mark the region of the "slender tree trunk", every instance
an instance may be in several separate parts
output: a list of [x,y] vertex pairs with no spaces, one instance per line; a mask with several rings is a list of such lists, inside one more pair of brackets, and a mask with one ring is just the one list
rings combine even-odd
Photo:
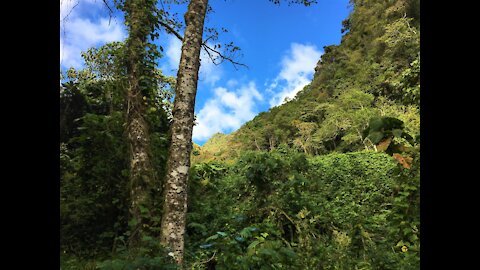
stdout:
[[148,223],[144,214],[142,216],[142,210],[148,209],[149,201],[149,189],[155,181],[155,171],[152,164],[150,152],[150,145],[148,123],[144,117],[146,110],[141,89],[139,82],[143,71],[142,66],[147,36],[149,32],[145,30],[146,21],[145,0],[125,0],[125,7],[128,13],[129,31],[129,35],[126,45],[128,83],[127,100],[127,136],[130,148],[130,200],[131,198],[130,213],[131,217],[134,221],[129,241],[129,246],[133,248],[137,247],[146,231],[144,225]]
[[308,142],[310,138],[308,138],[305,140],[306,150],[306,154],[309,155],[309,148],[312,148],[310,145],[310,147],[308,146]]
[[191,0],[186,13],[184,17],[186,25],[179,68],[177,75],[177,83],[176,94],[174,104],[172,124],[171,128],[172,134],[168,160],[164,191],[164,199],[162,220],[161,227],[161,243],[170,248],[174,254],[175,259],[181,267],[183,262],[184,246],[184,240],[187,206],[187,181],[189,176],[190,158],[192,147],[192,135],[194,119],[194,109],[200,63],[200,53],[202,41],[204,22],[208,0]]
[[365,141],[362,135],[358,129],[356,129],[357,133],[359,136],[360,140],[363,144],[365,149],[366,150],[368,151],[369,149],[366,143],[365,142]]
[[307,149],[304,143],[302,142],[301,141],[301,146],[303,149],[305,154],[309,154],[308,153]]
[[257,142],[256,137],[257,136],[254,136],[254,140],[257,150],[261,151],[259,150],[261,150]]

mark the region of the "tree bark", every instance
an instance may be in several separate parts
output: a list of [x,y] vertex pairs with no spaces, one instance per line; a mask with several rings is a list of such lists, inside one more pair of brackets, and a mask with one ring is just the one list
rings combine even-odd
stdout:
[[192,135],[194,120],[194,109],[200,63],[200,54],[205,16],[208,4],[208,0],[191,0],[184,18],[185,18],[186,28],[183,40],[181,57],[179,68],[177,75],[177,85],[173,111],[173,116],[171,130],[171,143],[167,166],[167,172],[165,180],[163,212],[161,226],[161,243],[170,248],[174,255],[174,258],[181,267],[183,262],[184,246],[184,240],[187,206],[187,188],[190,165],[190,158],[192,147]]
[[127,98],[127,113],[126,111],[127,123],[126,131],[130,149],[130,196],[131,200],[130,211],[131,219],[135,220],[131,229],[129,240],[129,246],[133,248],[138,247],[142,237],[146,232],[147,217],[142,213],[142,209],[149,209],[149,189],[155,182],[155,171],[152,164],[150,150],[150,135],[147,121],[144,117],[146,110],[144,103],[140,81],[140,77],[143,73],[142,64],[144,60],[145,49],[147,36],[149,32],[145,30],[145,25],[148,25],[145,9],[146,0],[126,0],[125,7],[128,14],[129,30],[129,35],[126,45],[126,54],[128,83]]
[[258,151],[260,151],[261,150],[257,142],[256,137],[254,134],[254,141]]

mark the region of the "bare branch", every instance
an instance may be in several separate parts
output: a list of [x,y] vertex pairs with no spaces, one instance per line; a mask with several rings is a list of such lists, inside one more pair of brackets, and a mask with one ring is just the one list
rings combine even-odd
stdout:
[[164,27],[168,34],[169,33],[170,33],[174,35],[181,41],[183,41],[183,37],[171,26],[165,22],[163,21],[159,21],[159,24],[163,27]]
[[[205,50],[208,56],[215,65],[219,65],[220,64],[225,60],[233,64],[234,68],[238,70],[237,66],[242,66],[248,68],[248,66],[242,63],[233,60],[233,58],[225,55],[213,48],[207,45],[207,41],[213,37],[211,36],[209,37],[203,41],[202,46]],[[183,38],[181,34],[176,31],[173,27],[166,22],[164,21],[159,21],[159,23],[167,32],[172,34],[176,37],[181,41],[183,41]],[[212,53],[214,53],[220,57],[221,61],[219,62],[215,61],[219,58],[213,56]]]
[[205,50],[208,56],[212,62],[213,63],[216,65],[220,64],[221,63],[217,63],[216,64],[215,59],[206,48]]
[[201,262],[200,263],[200,264],[204,264],[209,262],[210,261],[215,257],[216,253],[216,252],[215,250],[213,254],[208,260]]
[[112,13],[113,15],[113,10],[112,9],[109,5],[107,1],[108,0],[102,0],[106,7],[108,8],[110,16],[111,16]]
[[75,8],[76,7],[79,5],[79,1],[77,2],[76,2],[74,6],[70,9],[69,13],[61,20],[64,22],[65,24],[65,22],[68,18],[69,16]]
[[[234,67],[237,71],[238,70],[237,66],[242,66],[247,68],[248,70],[248,66],[247,65],[233,60],[233,58],[225,55],[218,51],[214,49],[209,46],[204,42],[203,44],[202,42],[202,47],[204,48],[207,53],[207,54],[214,64],[217,65],[221,63],[225,60],[229,61]],[[216,54],[220,57],[222,61],[220,63],[216,63],[215,60],[217,58],[213,58],[211,54],[211,52],[215,53]]]
[[[64,16],[61,20],[62,22],[61,27],[63,34],[64,40],[66,36],[66,32],[65,25],[68,19],[68,18],[74,9],[78,6],[80,2],[78,0],[70,10],[67,15]],[[63,42],[62,47],[65,48],[65,42],[63,39]],[[61,62],[60,60],[60,64],[62,64],[63,59],[62,60]],[[61,5],[64,3],[62,2],[59,4]],[[62,53],[62,58],[63,58],[63,54]]]
[[211,39],[215,36],[210,36],[206,38],[203,42],[205,44]]
[[113,10],[110,6],[107,1],[109,0],[102,0],[102,1],[109,11],[109,25],[110,25],[112,17],[115,19],[115,17],[113,15],[114,11]]

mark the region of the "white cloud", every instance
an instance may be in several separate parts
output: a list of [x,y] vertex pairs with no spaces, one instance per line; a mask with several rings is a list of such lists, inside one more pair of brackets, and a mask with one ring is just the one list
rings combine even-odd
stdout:
[[179,63],[181,55],[181,48],[182,44],[180,40],[176,38],[170,37],[168,39],[167,46],[165,51],[165,55],[167,60],[168,65],[167,69],[170,70],[178,70]]
[[62,66],[67,67],[81,68],[83,61],[80,53],[87,50],[91,47],[101,45],[114,41],[123,41],[126,37],[126,32],[123,25],[117,20],[109,20],[108,16],[91,19],[86,16],[85,10],[102,9],[102,2],[90,0],[86,1],[60,0],[60,7],[61,19],[68,15],[67,20],[61,20],[60,58],[60,62]]
[[231,80],[228,80],[226,84],[228,88],[229,87],[232,88],[237,86],[239,83],[238,81],[234,79],[229,79]]
[[[202,49],[200,56],[201,64],[199,72],[199,81],[204,82],[210,85],[210,86],[214,86],[221,78],[223,74],[223,70],[221,66],[214,64],[209,58],[207,53]],[[165,54],[167,61],[166,65],[162,66],[162,70],[169,72],[173,70],[177,72],[181,55],[181,48],[182,44],[180,40],[173,36],[169,36],[166,46]],[[207,44],[213,48],[214,44]]]
[[[197,141],[203,141],[209,138],[214,134],[218,132],[227,133],[239,128],[241,125],[250,120],[257,114],[256,107],[263,99],[254,82],[250,81],[247,85],[240,85],[238,80],[231,79],[226,82],[226,87],[218,87],[213,90],[213,94],[200,110],[197,115],[197,124],[193,130],[193,139]],[[313,75],[315,66],[320,58],[321,53],[315,46],[293,43],[290,49],[281,61],[281,70],[273,80],[265,84],[267,93],[272,93],[273,97],[269,100],[270,106],[276,106],[281,104],[286,97],[293,98],[305,85],[309,83]]]
[[60,18],[63,19],[68,16],[69,12],[72,11],[73,7],[78,3],[78,0],[77,1],[71,0],[60,0]]
[[197,124],[193,130],[193,139],[202,141],[208,139],[214,134],[218,132],[226,133],[239,128],[244,123],[252,119],[256,114],[255,108],[257,101],[262,101],[263,97],[258,91],[254,82],[250,81],[247,85],[243,85],[235,90],[231,91],[223,87],[218,87],[213,90],[214,94],[204,105],[197,115]]
[[[201,63],[199,74],[199,81],[203,81],[206,83],[211,84],[209,85],[214,86],[216,82],[220,80],[223,73],[223,68],[219,65],[215,65],[209,57],[203,48],[200,55]],[[213,47],[212,43],[207,45]]]
[[314,71],[314,69],[322,53],[314,46],[295,43],[292,43],[290,49],[282,59],[281,64],[282,69],[275,79],[271,82],[266,90],[275,93],[269,102],[271,107],[281,105],[286,98],[292,99],[301,89],[311,81]]

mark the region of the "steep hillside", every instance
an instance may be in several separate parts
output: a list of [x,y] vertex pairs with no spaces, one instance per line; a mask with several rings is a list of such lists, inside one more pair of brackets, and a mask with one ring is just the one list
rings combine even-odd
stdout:
[[419,269],[420,252],[419,211],[420,192],[419,187],[419,156],[413,156],[413,162],[407,169],[386,153],[367,152],[337,153],[311,157],[291,150],[275,149],[271,151],[251,151],[244,153],[232,165],[219,161],[194,164],[189,191],[190,197],[187,221],[187,246],[195,261],[193,269]]
[[[171,98],[176,80],[155,70],[156,87],[146,87],[140,98],[145,108],[143,115],[149,134],[136,140],[151,143],[150,151],[135,152],[127,134],[130,103],[125,98],[128,91],[124,43],[110,43],[83,53],[85,68],[81,70],[71,69],[65,72],[60,89],[60,245],[60,269],[126,269],[259,270],[420,269],[420,99],[419,0],[352,0],[352,13],[343,21],[341,44],[324,47],[324,53],[316,66],[313,80],[293,99],[258,115],[231,134],[216,134],[202,146],[194,144],[190,164],[179,166],[170,176],[189,176],[187,184],[166,180],[169,150],[184,153],[185,149],[171,144]],[[177,239],[184,244],[184,266],[174,266],[175,253],[159,241],[163,229],[182,223]],[[148,157],[155,172],[142,174],[142,181],[132,180],[132,163]],[[162,210],[166,201],[174,207],[187,208],[186,216],[177,215],[164,225],[166,211]],[[171,199],[174,192],[189,200]],[[308,3],[312,1],[288,0],[289,3]],[[140,231],[149,233],[137,239]]]
[[419,138],[420,126],[420,48],[419,44],[420,30],[420,0],[398,0],[394,1],[376,0],[352,0],[353,10],[350,15],[343,23],[341,44],[324,47],[324,53],[318,62],[312,82],[299,92],[294,99],[260,114],[230,135],[216,135],[202,147],[195,160],[222,160],[235,158],[243,150],[264,150],[268,151],[278,148],[293,148],[310,155],[325,154],[333,151],[348,152],[364,149],[375,149],[376,145],[362,134],[367,127],[370,120],[380,117],[393,117],[404,121],[406,132],[415,138]]
[[231,134],[217,134],[201,147],[196,146],[190,189],[192,193],[188,216],[188,242],[195,257],[207,263],[204,269],[419,269],[420,253],[420,109],[420,53],[419,0],[351,0],[353,11],[343,23],[341,44],[324,47],[324,53],[318,62],[313,79],[294,99],[260,114]]

